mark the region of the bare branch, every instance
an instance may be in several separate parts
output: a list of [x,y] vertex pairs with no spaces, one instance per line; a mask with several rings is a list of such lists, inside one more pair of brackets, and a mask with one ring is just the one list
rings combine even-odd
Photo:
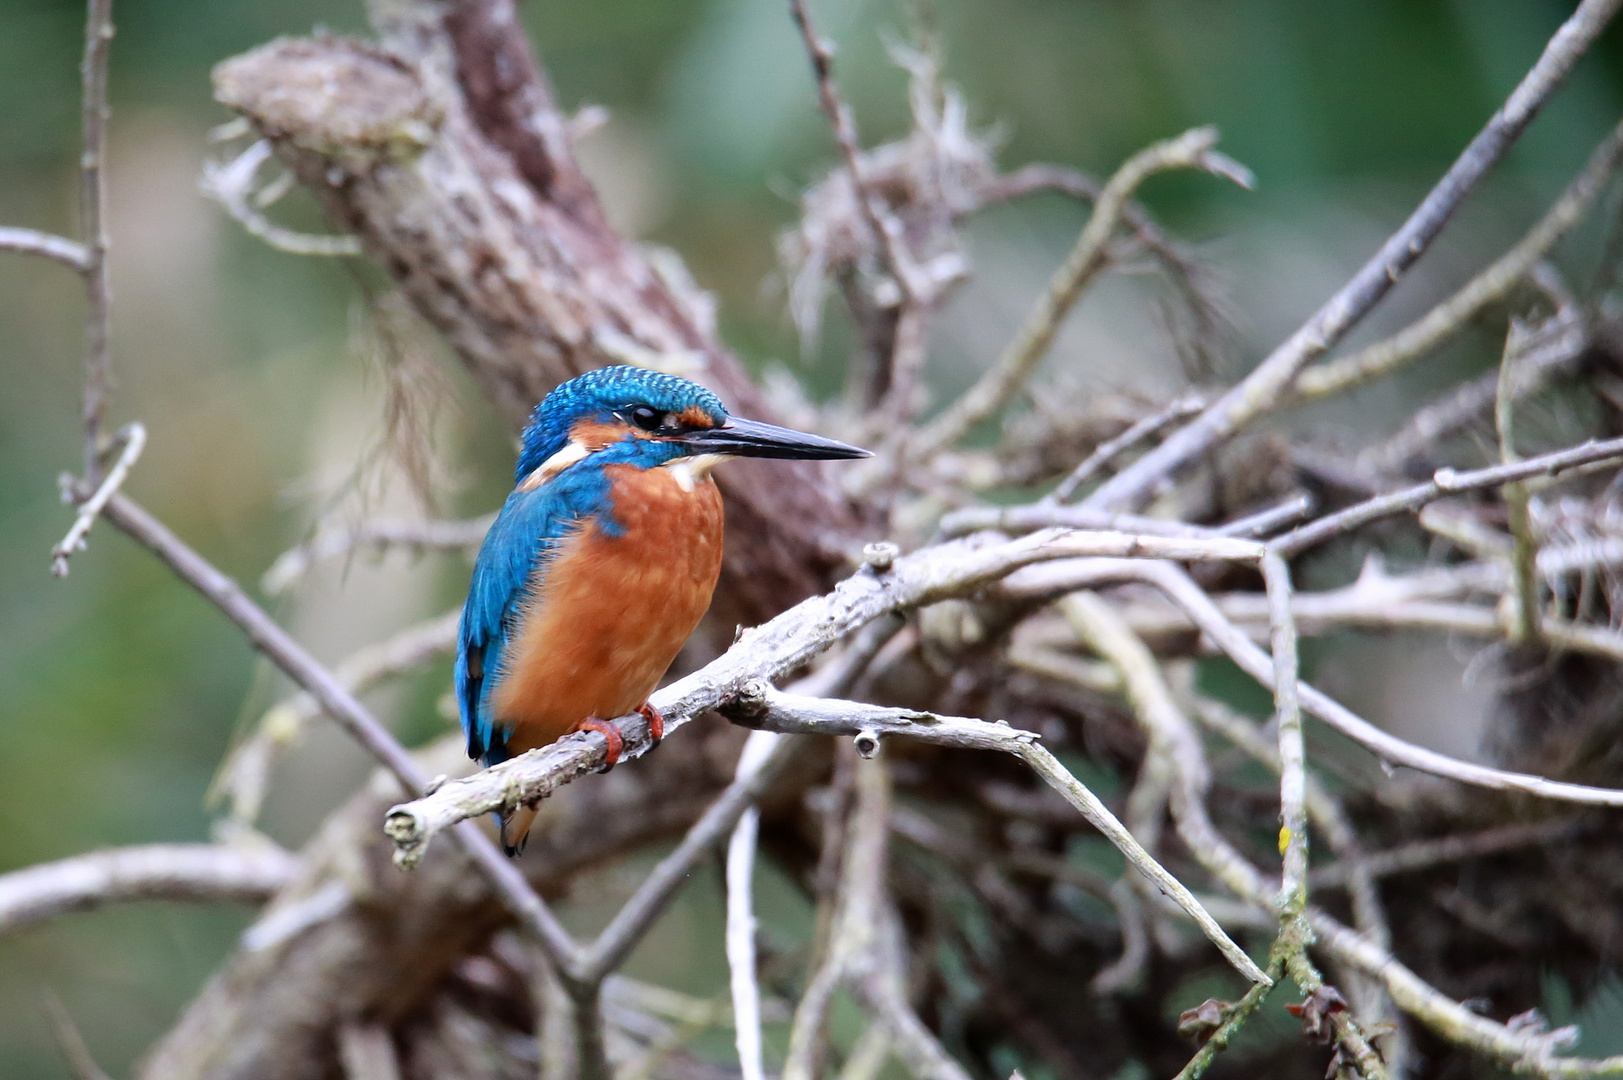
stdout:
[[1551,39],[1528,74],[1413,213],[1372,258],[1296,332],[1269,355],[1256,369],[1190,424],[1106,482],[1087,499],[1085,504],[1102,509],[1125,509],[1142,501],[1154,486],[1275,406],[1305,367],[1336,345],[1384,296],[1429,247],[1482,176],[1501,158],[1560,85],[1615,13],[1621,0],[1584,0]]
[[[85,547],[85,538],[97,517],[101,514],[108,500],[121,488],[131,469],[142,453],[147,437],[144,424],[133,422],[120,430],[114,437],[114,446],[122,442],[122,449],[116,462],[93,492],[80,503],[77,516],[65,537],[52,550],[52,573],[58,577],[68,576],[70,556]],[[71,477],[63,477],[64,498],[71,500],[78,488]]]
[[1153,536],[1184,538],[1208,538],[1223,535],[1217,529],[1170,520],[1139,515],[1096,510],[1085,507],[1029,504],[1009,507],[973,507],[953,511],[940,518],[939,529],[944,536],[955,537],[987,530],[1014,533],[1024,533],[1045,528],[1067,528],[1104,531],[1121,531]]
[[860,160],[860,144],[851,110],[839,97],[832,78],[833,53],[828,43],[819,36],[811,24],[805,0],[789,0],[790,14],[800,34],[812,66],[820,106],[828,121],[852,183],[858,208],[903,295],[903,302],[915,305],[926,298],[910,255],[904,248],[900,236],[883,221],[882,205],[869,189]]
[[111,16],[112,0],[88,0],[84,58],[81,65],[83,146],[80,164],[80,228],[85,240],[81,267],[87,296],[85,382],[83,398],[83,420],[85,432],[84,476],[91,484],[100,480],[100,460],[111,378],[111,362],[109,341],[111,292],[107,270],[106,189],[106,128],[108,117],[107,88],[108,56],[114,31]]
[[755,879],[755,842],[761,826],[760,810],[749,809],[738,821],[727,844],[727,964],[732,992],[732,1014],[738,1022],[734,1034],[734,1045],[738,1052],[738,1067],[745,1080],[763,1080],[766,1070],[761,1062],[761,988],[755,977],[755,901],[752,896]]
[[[1415,841],[1396,848],[1364,854],[1355,869],[1377,877],[1386,877],[1557,842],[1581,832],[1581,822],[1571,819],[1557,819],[1550,821],[1500,826],[1474,833]],[[1309,883],[1317,888],[1346,886],[1352,879],[1355,868],[1340,862],[1310,872]]]
[[1063,320],[1091,282],[1108,263],[1109,244],[1136,189],[1153,174],[1177,168],[1197,168],[1251,187],[1252,177],[1244,167],[1214,150],[1218,135],[1213,128],[1197,128],[1169,141],[1157,143],[1130,158],[1106,184],[1073,250],[999,358],[966,393],[922,429],[909,443],[908,455],[920,460],[960,440],[972,427],[1003,409],[1028,379],[1047,352]]
[[1454,294],[1396,335],[1352,354],[1300,372],[1293,391],[1305,399],[1335,393],[1386,374],[1436,348],[1492,304],[1504,298],[1523,281],[1550,249],[1583,218],[1623,156],[1623,124],[1595,149],[1583,171],[1519,243]]
[[[730,971],[730,988],[735,1024],[735,1041],[743,1080],[764,1080],[759,987],[756,975],[755,920],[753,902],[754,859],[759,825],[759,812],[752,807],[740,817],[729,840],[726,858],[726,884],[727,896],[725,949]],[[755,760],[770,752],[781,738],[771,733],[754,732],[747,741],[739,763],[740,773],[752,768]]]
[[11,227],[0,227],[0,250],[41,256],[55,260],[81,273],[86,270],[86,253],[83,245],[66,238],[27,228]]
[[[153,516],[123,495],[114,495],[104,511],[108,520],[158,557],[187,584],[203,595],[241,628],[254,646],[321,703],[324,710],[392,774],[405,791],[416,794],[426,789],[427,779],[404,749],[362,704],[230,579],[185,544]],[[572,961],[578,948],[543,901],[483,832],[468,824],[457,829],[456,838],[490,881],[504,904],[558,961]]]
[[1269,996],[1277,984],[1277,976],[1282,972],[1282,964],[1269,970],[1276,978],[1276,982],[1254,984],[1240,1000],[1228,1007],[1222,1023],[1206,1040],[1191,1060],[1173,1080],[1199,1080],[1218,1054],[1227,1048],[1232,1038]]
[[1166,407],[1145,417],[1129,427],[1117,437],[1101,444],[1070,473],[1039,505],[1048,505],[1062,503],[1069,499],[1082,484],[1086,482],[1124,451],[1157,433],[1168,426],[1203,409],[1206,402],[1198,395],[1185,393]]
[[1272,663],[1280,764],[1281,818],[1279,845],[1283,861],[1281,892],[1281,920],[1301,919],[1307,904],[1308,843],[1306,792],[1306,760],[1298,686],[1298,639],[1291,608],[1292,585],[1289,568],[1284,559],[1271,551],[1261,559],[1261,568],[1267,592],[1272,630]]
[[[1203,803],[1210,781],[1204,751],[1190,722],[1173,700],[1148,649],[1112,609],[1092,593],[1078,592],[1064,599],[1066,614],[1080,637],[1121,671],[1127,696],[1155,748],[1171,762],[1175,778],[1171,793],[1172,814],[1187,848],[1208,871],[1243,898],[1278,913],[1280,930],[1270,957],[1270,967],[1282,963],[1296,984],[1311,995],[1322,984],[1305,951],[1313,936],[1306,917],[1305,844],[1301,850],[1301,877],[1286,869],[1287,888],[1270,895],[1261,875],[1215,828]],[[1367,1080],[1384,1080],[1385,1072],[1353,1019],[1339,1014],[1335,1019],[1338,1040],[1353,1055]],[[1287,784],[1295,781],[1296,791],[1283,790],[1288,823],[1305,835],[1301,770],[1281,769]],[[1263,563],[1277,609],[1289,601],[1277,574],[1283,563],[1272,556]],[[1293,706],[1289,690],[1279,696],[1282,716]],[[1293,654],[1288,615],[1281,643]],[[1289,736],[1281,737],[1281,756],[1300,752],[1288,746]],[[1281,847],[1289,860],[1291,837],[1282,831]],[[1294,672],[1294,654],[1281,667]]]
[[275,225],[251,202],[258,169],[273,155],[270,141],[261,138],[229,162],[204,161],[202,184],[203,193],[220,205],[251,234],[277,250],[296,255],[331,257],[353,257],[363,254],[359,238],[347,235],[316,235],[302,233]]
[[1414,510],[1443,497],[1540,477],[1554,477],[1587,466],[1612,462],[1623,458],[1623,438],[1601,441],[1590,441],[1575,447],[1527,459],[1518,463],[1462,472],[1449,468],[1439,469],[1430,482],[1376,497],[1311,522],[1269,542],[1270,548],[1289,557],[1376,520]]
[[589,948],[584,951],[574,973],[583,983],[599,983],[623,963],[643,934],[688,877],[696,860],[722,840],[793,757],[794,741],[785,739],[758,749],[748,762],[741,759],[735,780],[688,831],[680,844],[655,867]]
[[55,994],[47,991],[43,1003],[45,1012],[59,1046],[78,1080],[110,1080],[95,1060],[71,1016]]
[[1314,501],[1311,495],[1304,493],[1288,499],[1276,505],[1247,516],[1230,521],[1216,528],[1217,535],[1246,538],[1261,537],[1308,515],[1314,508]]
[[206,844],[162,844],[106,850],[33,866],[0,875],[0,938],[67,912],[88,910],[114,903],[156,899],[210,902],[231,901],[262,903],[288,883],[296,865],[296,858],[268,844],[250,849]]
[[[1542,644],[1540,593],[1541,581],[1538,570],[1538,549],[1529,518],[1529,490],[1524,482],[1509,482],[1501,489],[1514,546],[1510,563],[1516,601],[1516,619],[1512,641],[1537,645]],[[1515,367],[1526,346],[1528,334],[1517,320],[1512,320],[1503,350],[1496,388],[1495,425],[1499,442],[1501,465],[1512,465],[1522,460],[1516,451],[1513,427]]]
[[872,753],[882,737],[896,735],[944,745],[1004,752],[1020,758],[1082,814],[1150,881],[1175,900],[1239,971],[1255,981],[1264,975],[1179,881],[1162,868],[1104,804],[1036,741],[1035,734],[1000,723],[782,693],[762,683],[754,686],[725,712],[734,721],[761,730],[807,734],[849,735],[856,739],[859,753]]
[[[1393,437],[1358,454],[1357,469],[1374,474],[1399,472],[1411,460],[1487,412],[1499,396],[1498,371],[1489,371],[1417,410]],[[1592,342],[1582,314],[1573,308],[1563,308],[1550,320],[1532,332],[1534,338],[1514,364],[1512,375],[1512,399],[1519,400],[1544,389],[1561,372],[1570,370]]]
[[[323,708],[314,695],[303,691],[267,710],[251,733],[233,748],[220,767],[210,792],[211,798],[228,797],[233,820],[246,823],[256,822],[268,788],[271,769],[278,754],[301,739],[305,728],[323,715]],[[460,608],[435,618],[409,627],[382,642],[360,648],[331,669],[333,677],[352,694],[362,694],[389,677],[412,671],[430,660],[454,651],[460,619]]]
[[411,551],[464,551],[478,548],[494,518],[493,514],[463,521],[412,521],[389,519],[372,519],[352,528],[320,531],[314,540],[290,549],[279,556],[261,578],[261,587],[270,595],[280,594],[305,575],[316,562],[345,556],[357,550],[381,553],[398,547]]
[[[703,669],[655,692],[650,700],[665,716],[668,735],[696,714],[735,699],[751,680],[771,680],[799,667],[843,637],[884,614],[966,594],[1031,563],[1080,555],[1132,556],[1204,560],[1257,560],[1264,549],[1260,543],[1229,538],[1169,538],[1047,529],[1006,543],[988,545],[967,540],[940,545],[894,561],[881,573],[865,567],[829,594],[810,598],[767,623],[745,632],[729,652]],[[385,827],[397,845],[397,859],[410,866],[434,834],[453,823],[543,798],[558,786],[602,765],[606,742],[600,733],[584,733],[564,738],[463,779],[450,781],[428,796],[391,808]],[[624,757],[638,756],[648,747],[646,722],[634,714],[614,721],[621,728]]]
[[[1231,327],[1232,320],[1210,283],[1211,273],[1180,244],[1171,238],[1139,203],[1130,200],[1122,212],[1136,242],[1155,259],[1172,288],[1186,306],[1196,358],[1204,368],[1210,368],[1210,354],[1215,340]],[[1023,197],[1039,191],[1053,191],[1096,204],[1103,186],[1093,178],[1070,168],[1045,164],[1031,164],[990,180],[978,193],[981,206]]]

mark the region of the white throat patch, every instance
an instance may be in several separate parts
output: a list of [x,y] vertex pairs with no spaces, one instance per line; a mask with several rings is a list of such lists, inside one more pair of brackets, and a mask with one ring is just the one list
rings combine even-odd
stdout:
[[723,454],[702,454],[697,456],[676,458],[662,466],[670,471],[674,480],[684,492],[691,493],[695,490],[697,483],[707,477],[710,470],[730,456]]

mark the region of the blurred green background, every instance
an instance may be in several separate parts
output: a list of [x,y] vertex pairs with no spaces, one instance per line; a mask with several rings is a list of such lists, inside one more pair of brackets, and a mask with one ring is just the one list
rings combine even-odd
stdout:
[[[976,125],[1004,128],[1003,166],[1050,160],[1104,174],[1144,143],[1205,122],[1221,126],[1225,149],[1258,173],[1254,194],[1199,176],[1153,181],[1145,200],[1224,273],[1240,318],[1235,365],[1249,363],[1284,335],[1377,246],[1489,115],[1572,6],[1555,0],[1142,0],[939,0],[947,77],[964,89]],[[210,65],[279,34],[362,30],[360,4],[305,0],[119,0],[113,49],[111,162],[116,420],[143,419],[152,440],[128,488],[221,567],[249,584],[325,510],[414,512],[410,491],[384,468],[356,482],[356,465],[380,440],[384,378],[354,345],[358,280],[338,263],[280,255],[247,236],[197,190],[209,129],[229,118],[210,98]],[[121,537],[99,528],[64,582],[49,577],[47,552],[69,524],[54,478],[77,464],[82,292],[65,268],[0,253],[0,871],[113,844],[209,837],[205,789],[236,731],[286,691],[214,612]],[[838,386],[847,336],[831,328],[818,355],[801,357],[774,278],[773,237],[795,217],[794,193],[829,166],[832,148],[780,0],[528,0],[522,11],[565,105],[606,104],[614,117],[581,151],[622,228],[682,252],[700,283],[719,294],[725,338],[754,365],[780,360],[819,394]],[[69,1076],[41,1022],[41,994],[59,993],[104,1067],[123,1076],[228,950],[247,917],[237,910],[151,905],[78,916],[0,943],[0,1071],[15,1079]],[[82,7],[66,0],[0,0],[0,222],[73,233]],[[1576,171],[1623,106],[1623,36],[1613,31],[1368,329],[1368,336],[1423,308],[1513,241]],[[1043,197],[987,215],[969,230],[978,275],[943,318],[931,364],[939,397],[987,361],[1075,237],[1081,209]],[[467,570],[454,558],[334,570],[273,608],[327,660],[455,604]],[[1054,358],[1082,386],[1153,388],[1171,381],[1177,365],[1134,284],[1114,282],[1083,305]],[[905,87],[881,40],[905,38],[912,8],[887,0],[813,0],[823,31],[839,41],[838,76],[869,143],[906,130]],[[510,435],[448,364],[453,395],[434,423],[437,513],[479,513],[497,505],[511,467]],[[297,845],[363,774],[360,753],[322,732],[280,770],[264,825],[279,841]],[[374,698],[416,740],[446,729],[436,707],[448,668]],[[707,996],[725,987],[719,948],[688,948],[642,970]],[[1316,416],[1325,425],[1382,423],[1437,377],[1421,375]],[[701,893],[675,914],[667,942],[715,941],[716,904]],[[765,921],[798,936],[806,913],[777,888]],[[1459,346],[1453,368],[1490,363],[1496,348],[1488,336]],[[274,214],[303,228],[321,227],[309,204],[294,196]],[[1427,667],[1414,694],[1438,693]],[[1583,271],[1584,236],[1566,254]],[[1437,737],[1469,748],[1469,732]]]

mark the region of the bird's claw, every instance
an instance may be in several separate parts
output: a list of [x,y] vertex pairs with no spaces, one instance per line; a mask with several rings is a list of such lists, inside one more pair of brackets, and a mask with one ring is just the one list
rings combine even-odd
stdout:
[[577,724],[576,731],[596,731],[603,735],[607,743],[605,762],[599,773],[608,773],[619,760],[624,738],[617,727],[611,722],[595,717],[589,717]]
[[656,747],[664,737],[665,722],[662,714],[659,709],[650,702],[646,702],[635,710],[647,720],[649,727],[649,733],[651,742],[650,749]]

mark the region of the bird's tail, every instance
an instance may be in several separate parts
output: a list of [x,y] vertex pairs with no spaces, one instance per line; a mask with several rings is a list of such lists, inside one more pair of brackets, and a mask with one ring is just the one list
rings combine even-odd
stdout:
[[500,839],[504,852],[510,857],[519,855],[524,849],[531,826],[538,812],[538,807],[521,805],[509,813],[500,816]]

